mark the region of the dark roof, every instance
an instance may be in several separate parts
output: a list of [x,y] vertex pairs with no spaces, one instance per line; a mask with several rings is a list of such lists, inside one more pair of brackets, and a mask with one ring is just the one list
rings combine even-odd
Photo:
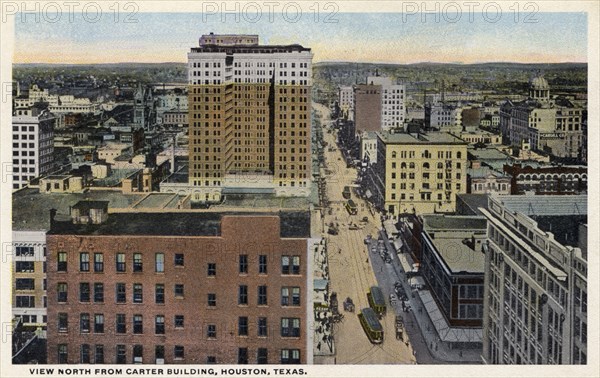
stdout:
[[311,48],[306,48],[298,44],[293,44],[291,45],[237,45],[231,46],[211,45],[207,45],[199,47],[193,47],[190,51],[196,52],[241,53],[264,53],[268,54],[285,52],[283,53],[298,51],[298,52],[305,51],[311,51]]
[[103,224],[74,224],[70,221],[60,222],[56,220],[47,234],[82,235],[143,235],[166,236],[219,236],[221,232],[221,218],[226,215],[255,216],[266,216],[280,215],[280,234],[281,238],[310,238],[310,212],[251,213],[235,212],[172,212],[150,213],[137,212],[135,213],[117,213],[109,214],[108,218]]
[[89,201],[83,200],[85,201],[79,201],[71,208],[79,210],[102,209],[106,210],[108,209],[109,201]]

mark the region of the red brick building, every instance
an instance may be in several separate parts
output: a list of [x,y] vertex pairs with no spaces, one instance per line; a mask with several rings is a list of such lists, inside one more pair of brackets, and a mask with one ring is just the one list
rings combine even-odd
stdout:
[[307,363],[307,240],[310,230],[309,212],[249,213],[179,212],[174,213],[112,213],[99,224],[91,224],[89,219],[73,219],[67,222],[52,221],[52,228],[47,234],[48,322],[48,363],[131,363],[204,364]]
[[354,98],[355,124],[356,132],[369,131],[381,131],[381,99],[382,85],[363,84],[354,86]]

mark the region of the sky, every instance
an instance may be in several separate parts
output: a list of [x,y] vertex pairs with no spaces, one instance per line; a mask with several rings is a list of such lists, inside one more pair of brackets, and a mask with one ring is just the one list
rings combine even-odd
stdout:
[[217,34],[233,34],[238,33],[259,34],[260,44],[287,44],[298,43],[313,50],[314,62],[329,61],[352,61],[408,64],[421,62],[460,63],[503,62],[538,63],[587,62],[587,17],[585,13],[538,13],[526,22],[523,13],[516,21],[514,14],[505,12],[496,22],[489,22],[478,12],[472,16],[463,13],[457,22],[450,22],[458,15],[448,13],[446,20],[440,14],[406,15],[399,13],[337,13],[326,20],[327,13],[320,13],[318,21],[310,12],[305,12],[293,22],[285,19],[281,13],[275,13],[271,21],[266,13],[256,22],[250,22],[254,16],[250,14],[245,18],[239,15],[219,15],[195,13],[136,13],[129,24],[122,13],[117,23],[110,12],[104,12],[97,22],[87,22],[79,12],[71,19],[64,14],[56,22],[50,14],[37,20],[31,15],[16,15],[15,28],[14,63],[68,63],[73,64],[135,62],[186,62],[190,48],[198,46],[199,37],[210,32]]

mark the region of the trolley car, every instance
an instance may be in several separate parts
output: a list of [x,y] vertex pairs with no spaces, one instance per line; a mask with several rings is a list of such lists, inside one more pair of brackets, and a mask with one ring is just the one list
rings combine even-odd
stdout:
[[378,319],[377,315],[373,309],[369,307],[363,309],[358,315],[360,323],[364,330],[371,343],[375,344],[379,344],[383,343],[383,329]]

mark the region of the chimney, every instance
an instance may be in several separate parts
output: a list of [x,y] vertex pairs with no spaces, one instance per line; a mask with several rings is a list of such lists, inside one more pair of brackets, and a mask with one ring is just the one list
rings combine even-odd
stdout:
[[57,211],[57,210],[53,208],[49,210],[50,214],[50,229],[54,228],[55,222],[55,218]]

